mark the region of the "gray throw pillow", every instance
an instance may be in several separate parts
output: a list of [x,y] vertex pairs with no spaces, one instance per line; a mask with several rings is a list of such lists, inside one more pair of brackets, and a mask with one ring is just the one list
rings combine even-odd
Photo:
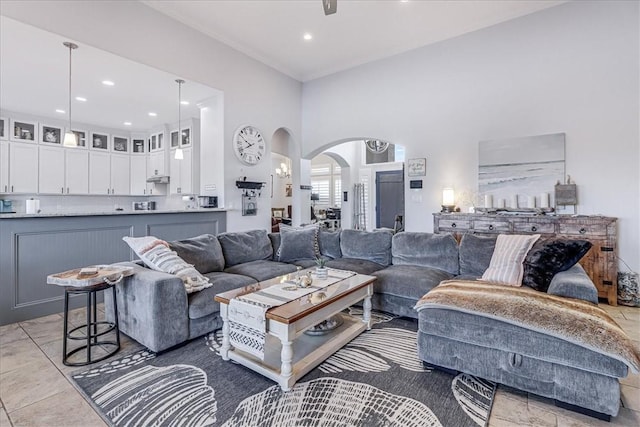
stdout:
[[212,272],[216,272],[223,271],[225,262],[221,246],[216,237],[210,234],[204,234],[193,238],[169,242],[170,249],[176,252],[176,254],[188,263],[193,265],[200,273],[204,274]]
[[278,257],[278,261],[283,262],[291,262],[299,260],[314,259],[320,256],[318,245],[318,229],[317,225],[309,226],[301,228],[292,227],[281,224],[280,231],[280,243]]
[[460,275],[464,276],[481,277],[489,266],[495,248],[497,236],[480,236],[473,234],[463,234],[460,244],[459,249]]
[[342,257],[340,246],[340,231],[330,232],[331,231],[320,230],[318,236],[319,247],[321,255],[334,259],[337,259]]
[[271,243],[266,230],[253,230],[244,232],[228,232],[218,235],[218,239],[223,251],[226,267],[230,267],[235,265],[258,260],[267,260],[272,257],[273,251]]
[[369,232],[358,230],[345,229],[341,231],[340,240],[340,245],[343,258],[351,258],[368,260],[384,266],[391,265],[391,246],[392,234],[390,231],[382,230]]
[[459,275],[458,244],[454,237],[450,234],[435,234],[424,232],[401,232],[394,235],[392,241],[392,261],[394,265],[411,265],[434,268],[442,270],[454,275]]

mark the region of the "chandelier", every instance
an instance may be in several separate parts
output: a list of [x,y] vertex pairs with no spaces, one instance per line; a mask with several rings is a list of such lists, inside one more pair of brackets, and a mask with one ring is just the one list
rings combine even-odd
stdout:
[[276,175],[280,178],[290,178],[291,174],[290,166],[289,168],[286,163],[285,164],[284,162],[280,164],[280,167],[275,169]]

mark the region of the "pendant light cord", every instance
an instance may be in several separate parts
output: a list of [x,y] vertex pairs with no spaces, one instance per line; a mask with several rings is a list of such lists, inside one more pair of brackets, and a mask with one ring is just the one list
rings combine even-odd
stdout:
[[71,104],[72,104],[71,100],[72,86],[71,88],[72,82],[72,54],[73,44],[69,43],[68,48],[69,46],[69,69],[68,92],[68,110],[69,128],[69,132],[71,132]]

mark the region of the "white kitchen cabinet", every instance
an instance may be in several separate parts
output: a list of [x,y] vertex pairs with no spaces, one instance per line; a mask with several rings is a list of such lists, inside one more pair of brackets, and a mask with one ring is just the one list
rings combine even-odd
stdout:
[[97,195],[107,195],[111,194],[111,176],[110,178],[111,170],[110,160],[111,154],[95,151],[91,151],[89,155],[89,193]]
[[72,194],[77,195],[89,193],[89,153],[87,150],[79,149],[65,149],[65,194]]
[[135,155],[130,158],[130,194],[138,196],[141,195],[147,195],[147,156]]
[[192,194],[197,187],[196,182],[195,184],[196,178],[194,168],[193,150],[190,148],[186,149],[183,149],[183,159],[179,160],[175,158],[175,150],[170,151],[170,194]]
[[8,192],[13,193],[28,193],[35,194],[38,190],[38,146],[35,144],[12,142],[9,145],[9,175]]
[[8,193],[10,188],[9,185],[9,143],[1,140],[0,145],[0,193]]
[[180,168],[181,164],[184,160],[175,159],[175,150],[170,150],[169,169],[169,177],[170,175],[169,188],[170,194],[181,194],[180,182],[181,178],[181,172]]
[[155,152],[149,154],[148,172],[148,176],[159,175],[166,175],[165,156],[165,151]]
[[39,156],[38,193],[43,194],[65,194],[65,150],[61,147],[40,145],[38,148]]
[[130,195],[130,156],[125,154],[111,154],[110,174],[111,190],[111,194],[118,195]]

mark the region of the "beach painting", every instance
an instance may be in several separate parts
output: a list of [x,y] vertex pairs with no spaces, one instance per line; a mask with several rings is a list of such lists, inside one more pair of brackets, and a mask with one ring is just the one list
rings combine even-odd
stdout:
[[484,201],[493,204],[487,207],[527,208],[535,201],[535,207],[554,207],[554,187],[557,182],[564,183],[565,169],[565,133],[483,141],[479,141],[479,174],[478,178],[480,207]]

